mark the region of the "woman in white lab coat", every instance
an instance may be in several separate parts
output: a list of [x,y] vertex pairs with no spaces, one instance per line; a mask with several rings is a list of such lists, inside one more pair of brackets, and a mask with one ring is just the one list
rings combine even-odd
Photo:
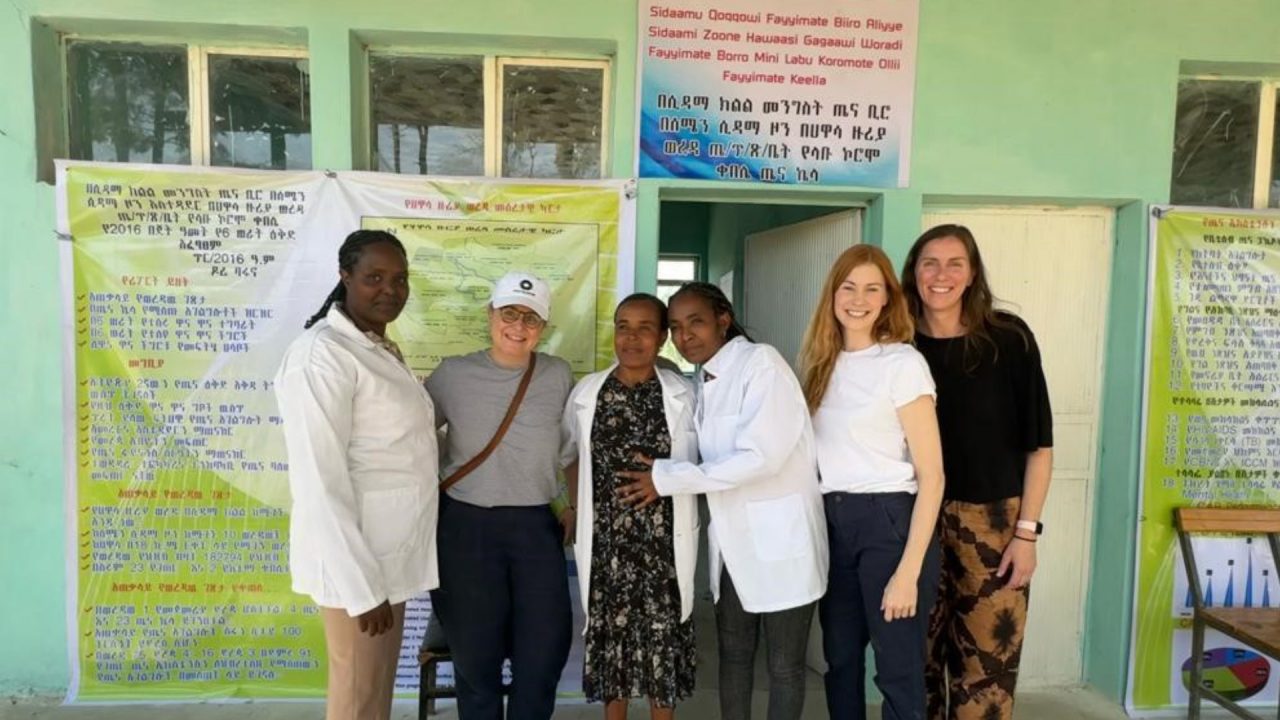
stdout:
[[614,314],[614,343],[617,360],[609,369],[585,377],[573,388],[562,419],[567,444],[576,448],[577,458],[566,470],[571,492],[576,495],[578,512],[575,548],[582,605],[586,613],[583,685],[588,701],[604,701],[606,720],[625,719],[629,697],[648,697],[653,719],[673,717],[675,705],[693,692],[696,651],[692,614],[698,531],[696,502],[692,494],[659,499],[633,507],[616,490],[628,482],[615,471],[638,468],[635,454],[693,461],[698,456],[693,424],[694,397],[687,381],[677,373],[655,367],[656,358],[667,337],[667,308],[658,297],[639,292],[621,301]]
[[749,718],[754,658],[761,626],[765,635],[770,679],[769,720],[793,720],[801,715],[804,700],[805,654],[815,603],[825,592],[828,561],[827,537],[817,476],[813,436],[804,396],[791,369],[773,347],[752,342],[735,319],[732,306],[717,286],[699,282],[685,284],[670,299],[669,309],[672,338],[683,358],[700,366],[695,419],[701,462],[674,458],[653,460],[651,470],[625,473],[633,482],[621,492],[633,502],[705,493],[711,519],[709,535],[711,584],[715,598],[720,657],[720,702],[722,719]]
[[398,317],[408,297],[408,266],[404,247],[391,233],[361,229],[348,236],[339,251],[339,283],[286,353],[274,383],[287,447],[291,496],[290,559],[293,591],[308,595],[321,607],[328,653],[329,679],[326,714],[328,720],[385,720],[389,715],[407,600],[439,585],[434,537],[437,514],[437,446],[432,402],[386,333],[386,326]]

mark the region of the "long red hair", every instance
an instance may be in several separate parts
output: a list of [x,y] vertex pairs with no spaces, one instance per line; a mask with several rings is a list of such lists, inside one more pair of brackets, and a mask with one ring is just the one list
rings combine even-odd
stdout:
[[914,321],[904,292],[896,277],[892,263],[881,249],[873,245],[859,244],[849,248],[836,259],[827,276],[805,335],[800,356],[800,363],[803,389],[810,412],[815,412],[824,397],[837,361],[844,348],[843,328],[836,318],[833,304],[836,291],[854,269],[863,265],[871,265],[877,268],[882,276],[888,299],[872,327],[872,337],[879,343],[910,342],[914,336]]

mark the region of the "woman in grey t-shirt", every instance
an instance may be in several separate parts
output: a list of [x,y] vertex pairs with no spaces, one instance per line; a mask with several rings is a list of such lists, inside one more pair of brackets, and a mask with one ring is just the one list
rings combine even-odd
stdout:
[[460,717],[498,720],[503,717],[502,663],[510,657],[513,677],[507,717],[552,717],[556,690],[570,648],[572,625],[563,543],[574,512],[572,506],[563,512],[564,529],[549,505],[559,491],[558,473],[568,462],[560,434],[561,413],[574,382],[569,365],[561,358],[534,352],[549,319],[550,289],[544,281],[528,273],[511,272],[498,281],[487,309],[491,346],[484,350],[445,359],[425,383],[436,408],[436,424],[448,426],[440,465],[445,478],[480,454],[494,436],[531,361],[535,366],[526,394],[502,441],[481,464],[448,489],[441,499],[438,541],[441,587],[432,593],[432,604],[442,623],[453,656]]

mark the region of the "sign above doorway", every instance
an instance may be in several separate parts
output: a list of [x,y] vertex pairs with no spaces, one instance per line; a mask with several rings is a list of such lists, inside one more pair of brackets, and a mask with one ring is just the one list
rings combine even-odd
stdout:
[[640,177],[703,179],[787,184],[850,185],[869,187],[904,187],[908,185],[918,23],[918,0],[856,0],[835,5],[825,0],[792,0],[784,10],[771,0],[643,0],[639,5],[638,79],[639,97],[637,172]]

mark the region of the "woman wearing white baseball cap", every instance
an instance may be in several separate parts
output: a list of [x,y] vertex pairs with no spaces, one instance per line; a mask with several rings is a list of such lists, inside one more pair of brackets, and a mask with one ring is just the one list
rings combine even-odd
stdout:
[[554,710],[556,688],[570,650],[572,622],[563,541],[572,530],[573,507],[566,508],[558,520],[549,504],[559,493],[559,472],[574,459],[571,448],[561,447],[560,418],[574,380],[565,360],[535,351],[550,316],[551,292],[546,282],[527,272],[510,272],[497,281],[487,308],[491,344],[487,349],[445,359],[425,383],[436,407],[436,425],[448,424],[442,459],[441,505],[438,538],[441,587],[432,593],[432,604],[444,627],[453,657],[460,715],[468,720],[500,720],[503,716],[502,663],[511,659],[513,680],[505,718],[550,718]]

